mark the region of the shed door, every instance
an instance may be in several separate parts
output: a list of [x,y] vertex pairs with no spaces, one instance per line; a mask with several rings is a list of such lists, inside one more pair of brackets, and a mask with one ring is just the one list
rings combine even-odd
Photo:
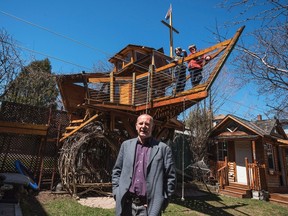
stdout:
[[235,144],[235,157],[236,167],[237,177],[236,181],[239,183],[246,184],[247,186],[247,176],[245,164],[245,157],[247,157],[249,163],[253,162],[252,161],[252,157],[251,144],[250,142],[240,141],[236,141]]

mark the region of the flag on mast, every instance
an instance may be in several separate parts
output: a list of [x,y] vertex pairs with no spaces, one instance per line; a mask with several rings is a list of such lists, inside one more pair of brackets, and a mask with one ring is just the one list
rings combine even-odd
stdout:
[[165,18],[167,21],[170,17],[172,13],[172,4],[170,4],[170,6],[165,16]]

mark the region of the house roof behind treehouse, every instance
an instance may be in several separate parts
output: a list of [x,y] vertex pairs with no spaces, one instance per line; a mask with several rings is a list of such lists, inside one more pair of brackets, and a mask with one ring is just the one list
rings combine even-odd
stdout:
[[[249,121],[234,115],[230,114],[229,114],[218,124],[217,124],[213,130],[214,131],[218,129],[227,123],[229,120],[230,119],[237,122],[243,126],[249,129],[255,133],[261,136],[273,136],[282,137],[287,139],[287,137],[277,119],[258,120],[256,121]],[[279,135],[278,133],[277,135],[274,131],[275,127],[276,129],[277,127]]]

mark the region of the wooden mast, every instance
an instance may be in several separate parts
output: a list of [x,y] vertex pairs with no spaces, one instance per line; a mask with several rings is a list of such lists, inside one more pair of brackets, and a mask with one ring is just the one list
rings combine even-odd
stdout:
[[165,17],[166,21],[169,17],[169,24],[163,20],[161,22],[166,26],[169,28],[170,42],[170,57],[173,57],[173,31],[177,33],[178,35],[179,33],[179,31],[174,28],[172,22],[172,5],[171,3],[167,13]]

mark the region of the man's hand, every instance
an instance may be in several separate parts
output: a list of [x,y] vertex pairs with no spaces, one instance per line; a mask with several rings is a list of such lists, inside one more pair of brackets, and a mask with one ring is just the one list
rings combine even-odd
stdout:
[[207,61],[211,60],[211,55],[210,57],[209,55],[205,57],[206,62]]

